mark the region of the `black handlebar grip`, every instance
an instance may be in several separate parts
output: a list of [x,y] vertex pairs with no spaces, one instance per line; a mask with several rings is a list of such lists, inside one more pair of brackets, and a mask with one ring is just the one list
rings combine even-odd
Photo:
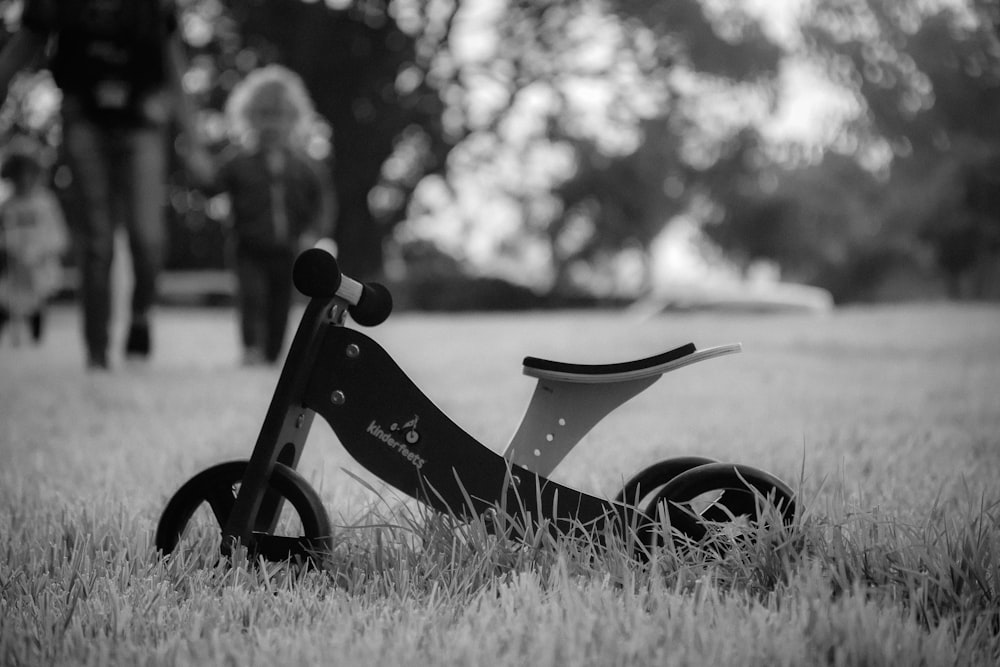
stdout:
[[384,285],[375,282],[363,283],[361,298],[356,305],[350,306],[348,310],[355,322],[362,326],[373,327],[385,321],[391,313],[393,308],[393,302],[391,294]]
[[342,274],[334,255],[323,247],[318,246],[306,250],[299,254],[294,263],[292,279],[295,286],[302,294],[314,298],[330,298],[339,296],[350,303],[348,310],[355,322],[363,326],[375,326],[385,321],[392,312],[393,302],[389,290],[378,282],[360,283]]
[[306,250],[299,254],[295,261],[293,268],[293,283],[298,291],[309,297],[329,298],[336,295],[342,281],[342,275],[334,255],[323,249],[315,247]]

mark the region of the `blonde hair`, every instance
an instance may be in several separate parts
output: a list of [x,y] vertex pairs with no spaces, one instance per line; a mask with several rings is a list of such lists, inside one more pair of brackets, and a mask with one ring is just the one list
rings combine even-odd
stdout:
[[300,76],[284,66],[273,64],[252,71],[232,89],[225,106],[225,113],[232,138],[239,143],[251,144],[255,141],[256,131],[251,115],[252,109],[261,104],[265,104],[276,96],[291,107],[297,114],[292,133],[292,140],[303,146],[314,124],[316,114],[312,101]]

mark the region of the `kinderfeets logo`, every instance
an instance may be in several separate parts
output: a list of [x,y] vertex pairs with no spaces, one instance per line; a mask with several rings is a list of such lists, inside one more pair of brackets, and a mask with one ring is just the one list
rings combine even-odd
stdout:
[[378,440],[397,453],[419,470],[426,463],[425,459],[417,454],[413,449],[419,442],[421,437],[416,428],[420,416],[415,415],[412,419],[406,422],[401,427],[396,421],[386,430],[373,419],[367,428],[365,432]]

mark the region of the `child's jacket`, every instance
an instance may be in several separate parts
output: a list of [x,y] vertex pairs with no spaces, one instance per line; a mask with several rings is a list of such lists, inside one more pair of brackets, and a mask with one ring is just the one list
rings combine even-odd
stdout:
[[58,202],[52,192],[46,189],[39,189],[29,194],[12,196],[0,206],[0,305],[12,314],[27,314],[35,311],[60,288],[62,281],[61,258],[68,246],[68,237],[64,218]]
[[274,170],[262,153],[241,151],[230,154],[220,167],[216,186],[229,195],[233,228],[238,251],[251,254],[270,253],[278,251],[296,250],[298,241],[305,232],[319,232],[324,202],[323,166],[300,152],[286,149],[282,166],[279,171]]

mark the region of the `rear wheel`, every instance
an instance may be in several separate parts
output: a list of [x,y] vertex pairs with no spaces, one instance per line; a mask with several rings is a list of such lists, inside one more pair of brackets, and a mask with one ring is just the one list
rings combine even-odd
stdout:
[[715,459],[693,456],[685,456],[666,459],[647,467],[628,480],[615,498],[616,502],[638,507],[647,499],[675,477],[693,468],[715,462]]
[[794,493],[781,479],[751,466],[728,463],[712,463],[692,468],[676,476],[661,488],[646,507],[645,512],[650,517],[669,518],[670,525],[692,541],[700,541],[707,534],[707,522],[721,523],[744,519],[755,524],[766,518],[768,504],[773,506],[784,525],[789,525],[795,517]]
[[[218,464],[199,473],[182,485],[169,501],[159,520],[155,540],[156,548],[165,555],[174,552],[182,541],[196,543],[214,538],[216,546],[233,508],[248,463],[245,459]],[[317,493],[305,479],[290,467],[276,462],[267,488],[286,502],[276,528],[285,535],[254,532],[250,544],[245,545],[252,556],[260,556],[270,561],[317,559],[332,548],[331,529],[327,514]]]

